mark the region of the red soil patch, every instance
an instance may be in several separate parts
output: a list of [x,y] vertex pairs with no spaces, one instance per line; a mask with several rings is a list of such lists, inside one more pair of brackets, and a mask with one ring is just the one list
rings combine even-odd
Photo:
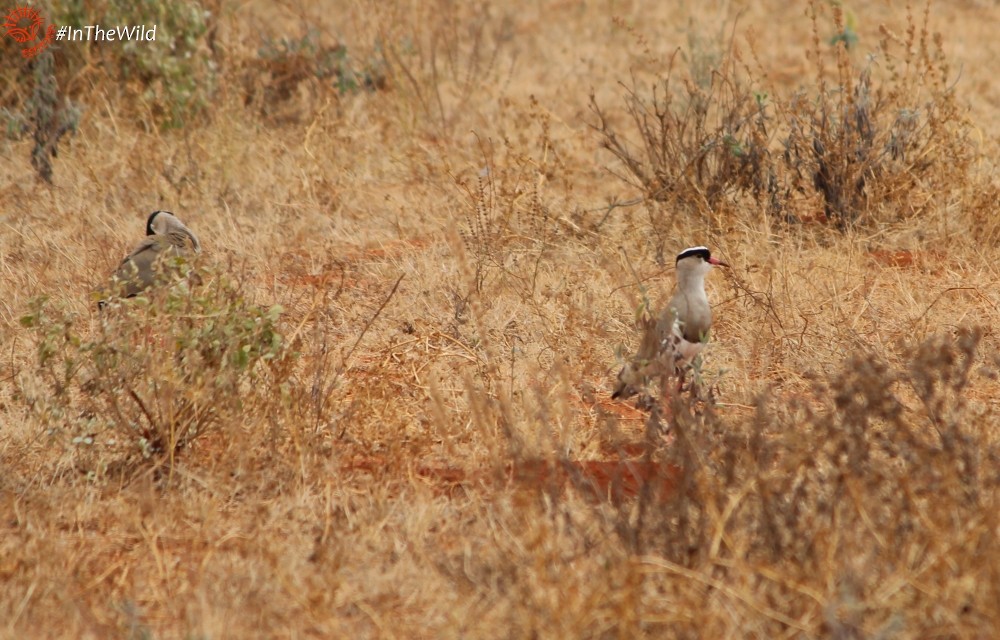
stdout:
[[633,420],[643,422],[647,419],[647,414],[639,410],[629,403],[618,400],[614,400],[609,397],[598,399],[595,404],[602,410],[617,417],[622,420]]
[[[674,465],[645,460],[604,460],[570,461],[526,460],[506,464],[500,474],[490,470],[472,472],[449,466],[418,465],[412,473],[426,482],[436,491],[444,495],[453,495],[457,490],[479,487],[498,489],[500,485],[510,488],[532,488],[562,493],[571,488],[581,495],[592,500],[610,502],[617,505],[634,498],[647,489],[661,503],[671,495],[682,471]],[[386,460],[376,457],[360,457],[343,466],[344,471],[359,471],[377,474],[392,468]]]
[[680,469],[676,466],[652,461],[632,460],[602,461],[598,460],[557,462],[537,460],[517,463],[508,466],[506,473],[511,484],[527,485],[533,487],[550,487],[560,492],[570,486],[583,496],[598,501],[606,500],[616,505],[635,497],[645,490],[649,490],[661,502],[665,501],[672,493],[680,474]]
[[408,251],[419,250],[430,246],[430,241],[422,239],[403,239],[383,242],[380,246],[368,248],[346,247],[341,251],[337,251],[325,257],[321,266],[317,265],[318,260],[314,254],[305,250],[294,250],[283,253],[279,258],[280,268],[273,278],[287,285],[295,287],[332,288],[342,286],[353,289],[374,284],[346,275],[351,265],[401,256]]
[[904,269],[918,267],[929,267],[943,263],[946,259],[945,255],[936,251],[921,251],[878,249],[869,252],[869,257],[873,262],[888,267]]

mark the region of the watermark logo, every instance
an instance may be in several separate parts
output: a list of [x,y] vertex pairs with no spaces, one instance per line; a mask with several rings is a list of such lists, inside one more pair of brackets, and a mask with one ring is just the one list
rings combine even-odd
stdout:
[[[56,29],[54,25],[49,25],[47,30],[43,29],[44,22],[38,10],[27,6],[20,6],[15,8],[7,14],[3,26],[7,35],[20,44],[29,44],[21,50],[22,57],[26,59],[33,57],[50,45],[56,36]],[[40,33],[45,34],[38,43],[34,42],[39,39]]]
[[32,58],[55,41],[119,42],[130,41],[156,41],[157,25],[120,25],[116,26],[84,25],[74,28],[50,25],[45,30],[43,19],[39,11],[29,6],[18,6],[8,13],[3,24],[6,34],[20,44],[27,45],[21,52],[23,59]]

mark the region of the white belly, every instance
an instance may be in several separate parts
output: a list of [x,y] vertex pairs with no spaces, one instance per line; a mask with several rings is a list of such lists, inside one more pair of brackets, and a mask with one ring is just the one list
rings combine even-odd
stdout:
[[663,341],[661,353],[667,358],[672,361],[674,371],[679,372],[692,363],[704,347],[704,342],[692,342],[685,339],[680,324],[675,321],[671,333],[670,337]]

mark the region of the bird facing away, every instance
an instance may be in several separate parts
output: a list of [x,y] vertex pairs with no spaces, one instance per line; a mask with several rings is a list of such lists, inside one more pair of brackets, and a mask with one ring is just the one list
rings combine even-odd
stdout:
[[[136,296],[155,282],[160,272],[164,260],[176,256],[187,256],[201,252],[201,245],[196,235],[173,214],[167,211],[154,211],[147,220],[146,237],[123,261],[111,279],[112,289],[123,297],[127,298]],[[101,300],[98,306],[103,308],[105,301]]]
[[626,398],[635,394],[651,377],[676,375],[679,380],[683,379],[684,368],[692,362],[707,342],[712,320],[712,313],[705,290],[705,278],[713,265],[729,267],[726,263],[712,257],[708,248],[700,246],[686,249],[679,253],[676,258],[677,290],[656,321],[648,318],[640,323],[644,333],[637,353],[623,368],[618,376],[612,398]]

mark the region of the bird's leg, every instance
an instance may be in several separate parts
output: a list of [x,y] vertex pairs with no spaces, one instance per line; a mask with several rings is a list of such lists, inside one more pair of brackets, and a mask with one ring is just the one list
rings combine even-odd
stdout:
[[676,369],[673,369],[673,375],[670,375],[665,372],[661,375],[660,382],[660,405],[663,416],[668,417],[672,417],[673,413],[672,407],[674,400],[679,394],[680,387],[673,384],[673,380],[676,376],[679,382],[681,379],[677,374]]
[[637,398],[635,404],[636,408],[642,411],[649,411],[656,405],[652,398],[647,392],[643,391]]

